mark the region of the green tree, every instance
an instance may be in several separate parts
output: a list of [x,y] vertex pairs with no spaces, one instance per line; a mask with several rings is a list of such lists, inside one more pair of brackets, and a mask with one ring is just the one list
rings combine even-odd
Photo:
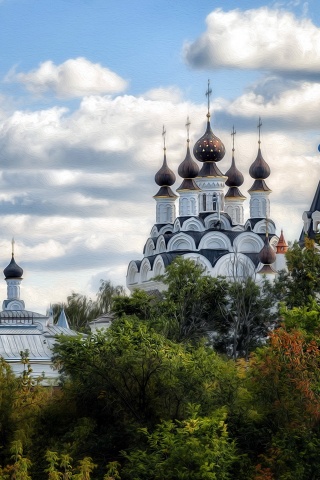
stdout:
[[223,303],[221,307],[222,315],[218,317],[215,323],[215,334],[213,337],[213,343],[216,349],[222,353],[226,353],[234,359],[241,357],[248,359],[250,352],[260,345],[266,342],[267,337],[270,331],[274,328],[277,318],[277,313],[275,307],[275,299],[272,286],[266,279],[259,285],[251,276],[246,278],[240,279],[228,283],[227,302]]
[[163,293],[164,299],[158,306],[160,315],[161,315],[167,327],[168,337],[175,341],[197,341],[205,336],[211,331],[215,329],[215,325],[221,317],[222,308],[226,305],[228,288],[227,282],[222,278],[214,278],[204,274],[204,268],[200,265],[196,264],[193,260],[178,257],[168,266],[165,273],[161,278],[168,289]]
[[304,249],[298,243],[294,243],[288,250],[286,254],[287,267],[288,271],[282,271],[274,283],[275,293],[279,300],[285,303],[289,309],[306,305],[309,303],[311,298],[319,298],[320,290],[320,257],[318,248],[314,241],[306,238]]
[[190,417],[180,422],[167,421],[159,425],[154,432],[149,433],[147,429],[142,429],[147,441],[147,447],[143,449],[137,449],[125,455],[126,463],[122,472],[122,479],[157,480],[179,480],[216,480],[224,480],[231,479],[230,469],[235,459],[236,453],[235,445],[228,437],[224,412],[217,411],[209,417],[199,417],[196,412]]
[[99,290],[97,294],[97,306],[100,314],[106,313],[110,313],[113,308],[113,304],[115,297],[119,298],[126,297],[126,292],[124,287],[119,285],[117,286],[112,285],[111,281],[107,280],[101,280]]

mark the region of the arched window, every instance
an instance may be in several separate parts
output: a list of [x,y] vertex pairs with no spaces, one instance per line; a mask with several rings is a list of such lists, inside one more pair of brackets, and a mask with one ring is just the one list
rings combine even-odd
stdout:
[[215,194],[213,194],[212,199],[212,207],[213,211],[217,211],[218,207],[218,202],[217,195]]
[[203,198],[203,210],[206,211],[206,196],[204,193]]

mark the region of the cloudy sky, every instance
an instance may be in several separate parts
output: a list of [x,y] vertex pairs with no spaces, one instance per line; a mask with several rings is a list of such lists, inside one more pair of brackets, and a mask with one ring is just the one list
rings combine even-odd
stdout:
[[[196,141],[203,133],[205,126],[207,78],[212,81],[212,129],[224,142],[227,152],[219,167],[223,172],[229,168],[231,157],[231,128],[236,127],[236,161],[246,180],[241,190],[245,195],[252,182],[247,170],[257,154],[257,117],[262,116],[262,151],[273,172],[267,181],[271,190],[271,215],[288,240],[295,240],[301,232],[301,214],[309,207],[320,176],[320,155],[317,149],[320,139],[320,0],[263,1],[251,0],[238,1],[228,0],[175,1],[166,0],[0,0],[0,213],[0,263],[4,268],[10,259],[11,237],[16,239],[16,260],[25,270],[22,294],[28,309],[44,312],[49,303],[63,300],[73,291],[94,295],[102,278],[124,286],[127,265],[130,260],[141,258],[143,246],[155,220],[155,203],[152,197],[157,191],[153,178],[162,161],[162,124],[167,128],[167,159],[174,170],[184,158],[186,145],[185,119],[191,118],[191,141]],[[0,299],[5,298],[5,282],[0,283]]]

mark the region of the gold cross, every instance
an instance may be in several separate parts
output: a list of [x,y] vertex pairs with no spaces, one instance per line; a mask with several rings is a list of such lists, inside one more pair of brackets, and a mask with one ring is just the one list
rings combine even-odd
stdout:
[[13,237],[12,239],[12,243],[11,241],[12,245],[12,256],[14,256],[14,249],[15,241]]

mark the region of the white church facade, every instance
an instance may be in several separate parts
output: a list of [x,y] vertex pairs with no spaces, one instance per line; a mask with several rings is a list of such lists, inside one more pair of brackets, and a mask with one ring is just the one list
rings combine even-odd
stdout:
[[236,166],[235,158],[234,139],[236,131],[232,130],[233,144],[231,165],[227,173],[222,173],[217,165],[225,155],[225,148],[222,141],[213,133],[210,121],[210,90],[208,85],[208,106],[206,132],[195,144],[191,154],[189,135],[189,120],[187,124],[187,140],[186,155],[177,171],[183,182],[174,193],[171,188],[177,178],[167,163],[164,130],[164,156],[162,166],[155,176],[155,182],[160,188],[154,196],[156,203],[156,221],[145,244],[142,260],[131,260],[127,272],[127,286],[131,291],[137,288],[145,290],[163,289],[163,285],[155,278],[164,273],[166,267],[178,256],[192,259],[203,266],[207,274],[215,277],[219,276],[232,277],[241,275],[260,276],[264,274],[273,275],[279,270],[285,267],[285,253],[288,248],[281,231],[280,239],[276,233],[276,225],[270,217],[270,190],[265,181],[270,176],[270,167],[263,157],[261,149],[260,129],[262,125],[260,119],[258,124],[259,134],[257,155],[248,172],[253,180],[249,193],[250,217],[244,220],[244,203],[247,199],[239,190],[245,179]]

